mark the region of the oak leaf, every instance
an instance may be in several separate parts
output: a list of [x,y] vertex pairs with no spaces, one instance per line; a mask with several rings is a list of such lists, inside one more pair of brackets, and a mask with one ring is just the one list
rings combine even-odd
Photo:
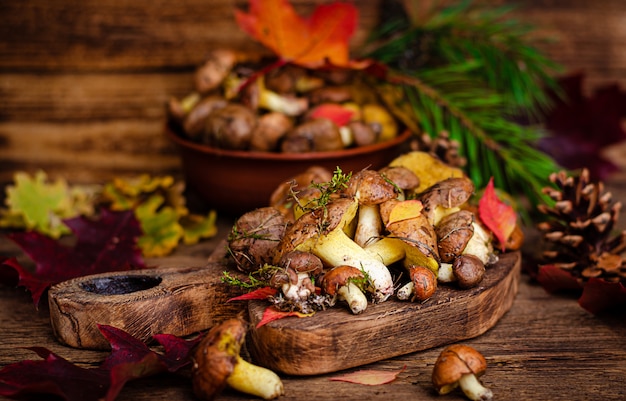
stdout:
[[337,66],[350,66],[349,47],[349,41],[357,28],[358,11],[352,3],[334,3],[318,5],[310,17],[306,18],[299,16],[289,1],[285,0],[249,0],[249,13],[239,10],[234,11],[236,20],[241,29],[272,51],[284,62],[289,62],[311,68],[317,68],[328,63]]

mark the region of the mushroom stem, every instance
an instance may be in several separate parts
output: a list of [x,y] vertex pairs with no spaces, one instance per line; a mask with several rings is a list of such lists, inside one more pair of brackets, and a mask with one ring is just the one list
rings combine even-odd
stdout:
[[313,287],[308,273],[297,273],[297,283],[294,284],[290,283],[283,284],[281,289],[285,297],[286,298],[293,301],[306,300],[311,294],[310,288]]
[[365,295],[359,288],[355,283],[348,281],[345,286],[340,286],[337,291],[338,299],[347,303],[353,314],[359,314],[366,310],[368,301]]
[[478,379],[474,373],[470,373],[462,376],[459,380],[459,385],[464,394],[470,399],[474,401],[487,401],[492,400],[493,394],[491,390],[483,386]]
[[357,219],[357,226],[354,238],[354,241],[362,247],[365,247],[378,241],[382,228],[382,222],[380,216],[378,205],[374,205],[360,204]]
[[351,239],[340,229],[336,229],[326,235],[319,238],[310,251],[331,266],[348,265],[356,267],[364,271],[368,276],[375,290],[374,299],[377,302],[385,301],[389,296],[393,294],[393,280],[390,272],[386,265],[364,249]]
[[277,374],[270,370],[250,363],[238,356],[237,361],[230,375],[227,379],[227,384],[232,388],[241,392],[256,396],[267,400],[276,398],[285,393],[283,383]]
[[414,282],[410,281],[398,289],[396,293],[396,297],[400,300],[404,301],[408,301],[412,296],[415,290]]

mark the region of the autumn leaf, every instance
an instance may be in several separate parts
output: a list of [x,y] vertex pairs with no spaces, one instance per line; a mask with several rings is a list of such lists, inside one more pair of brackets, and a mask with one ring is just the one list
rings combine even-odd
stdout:
[[136,215],[139,220],[143,234],[138,240],[138,244],[141,249],[144,256],[149,257],[160,257],[170,254],[178,245],[184,233],[183,227],[179,224],[179,216],[173,208],[167,206],[163,207],[164,199],[162,196],[154,194],[141,204],[136,207],[135,211]]
[[479,202],[478,210],[480,219],[494,234],[500,243],[504,252],[506,242],[516,226],[517,216],[513,207],[501,201],[496,194],[492,177],[488,183]]
[[300,318],[313,316],[314,312],[307,314],[295,311],[281,311],[271,305],[265,309],[261,320],[257,323],[256,327],[258,328],[264,325],[273,321],[288,317],[298,317]]
[[593,314],[599,314],[608,310],[621,307],[626,304],[626,287],[620,283],[612,283],[602,279],[592,278],[583,283],[578,280],[569,272],[553,265],[542,265],[539,268],[536,278],[542,287],[549,293],[567,292],[573,292],[579,296],[578,301],[579,305],[584,309]]
[[214,237],[217,233],[217,226],[216,222],[217,218],[217,214],[215,210],[211,210],[206,216],[202,216],[193,214],[181,217],[180,224],[183,229],[183,244],[190,245],[198,243],[201,239]]
[[374,386],[387,384],[395,380],[397,376],[406,370],[406,365],[399,371],[367,370],[360,370],[340,376],[331,377],[329,380],[334,381],[340,381],[353,383]]
[[68,401],[92,401],[100,400],[111,401],[115,399],[123,387],[128,381],[164,372],[175,372],[191,363],[191,354],[197,343],[201,340],[201,335],[189,341],[167,334],[154,335],[154,339],[164,347],[164,353],[153,352],[147,345],[122,330],[110,326],[100,325],[99,330],[111,344],[111,353],[98,368],[82,368],[42,347],[28,347],[44,360],[27,360],[8,365],[0,370],[0,395],[10,397],[18,397],[34,394],[56,395]]
[[553,95],[553,105],[545,117],[545,127],[549,135],[545,135],[539,142],[539,148],[553,157],[562,167],[572,170],[587,168],[594,179],[604,179],[619,169],[606,155],[605,150],[611,146],[623,142],[626,138],[626,127],[623,122],[626,117],[626,90],[622,89],[617,83],[604,85],[594,89],[593,93],[586,95],[583,90],[584,78],[584,73],[577,73],[560,78],[557,86],[563,90],[564,96]]
[[249,0],[249,14],[239,10],[235,10],[235,18],[241,29],[272,51],[283,61],[297,64],[305,67],[316,68],[328,63],[338,66],[350,66],[349,49],[349,41],[357,28],[358,11],[352,3],[334,3],[318,5],[309,19],[298,15],[289,1],[285,0]]
[[67,246],[56,240],[34,231],[14,233],[8,235],[36,264],[35,272],[32,273],[18,264],[10,265],[18,274],[18,286],[24,286],[30,291],[34,303],[37,307],[40,297],[50,285],[73,278],[92,274],[141,268],[145,267],[140,251],[136,243],[141,231],[139,224],[132,211],[120,212],[113,212],[103,209],[99,220],[93,220],[82,217],[64,220],[75,236],[75,246]]
[[245,294],[228,299],[227,302],[233,301],[252,300],[265,300],[268,296],[272,296],[276,294],[277,290],[271,287],[262,287],[255,290],[249,292]]
[[95,195],[99,187],[95,186],[69,186],[65,180],[59,179],[50,183],[45,172],[40,170],[32,177],[26,172],[17,172],[14,177],[14,184],[6,186],[6,196],[5,203],[7,207],[0,212],[0,227],[37,231],[53,238],[57,238],[70,233],[70,229],[63,223],[64,219],[84,215],[89,216],[95,214],[93,206]]

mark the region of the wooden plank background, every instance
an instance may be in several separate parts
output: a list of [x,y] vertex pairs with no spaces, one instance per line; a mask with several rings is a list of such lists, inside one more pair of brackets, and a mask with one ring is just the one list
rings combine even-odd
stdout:
[[[227,45],[241,49],[256,49],[260,48],[239,30],[233,18],[233,7],[247,8],[247,0],[183,0],[175,2],[159,0],[84,0],[79,2],[66,0],[22,0],[0,2],[0,176],[0,184],[9,183],[15,171],[43,169],[53,176],[61,176],[76,182],[100,181],[119,175],[141,172],[157,174],[179,172],[179,162],[173,146],[163,137],[164,105],[170,96],[183,96],[191,87],[191,73],[210,48]],[[519,0],[518,18],[537,26],[537,35],[553,37],[556,41],[543,49],[569,71],[585,71],[587,91],[614,81],[626,88],[626,2],[622,0]],[[361,43],[369,29],[377,22],[379,8],[387,1],[356,0],[360,13],[360,25],[353,44]],[[292,0],[298,12],[309,13],[321,0]]]

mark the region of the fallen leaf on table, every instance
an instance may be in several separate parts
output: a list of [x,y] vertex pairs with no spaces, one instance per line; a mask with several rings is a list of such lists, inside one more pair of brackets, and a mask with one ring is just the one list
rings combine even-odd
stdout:
[[63,223],[64,219],[71,218],[81,215],[93,215],[94,211],[93,204],[97,186],[69,186],[65,180],[59,179],[50,183],[45,172],[40,170],[32,177],[24,172],[17,172],[14,177],[14,184],[6,186],[6,196],[5,203],[8,208],[0,211],[0,227],[37,231],[53,238],[58,238],[66,234],[70,233],[70,229]]
[[350,65],[349,50],[349,41],[357,28],[358,10],[353,4],[347,2],[323,4],[317,6],[310,18],[304,18],[298,15],[289,1],[285,0],[249,0],[249,14],[240,10],[235,10],[235,18],[240,28],[273,52],[283,61],[313,68],[319,67],[329,63],[336,66],[346,66]]
[[496,194],[492,177],[488,183],[479,202],[478,210],[480,219],[494,234],[500,243],[504,252],[506,242],[516,226],[517,216],[513,207],[501,201]]
[[265,300],[269,296],[275,295],[278,291],[274,288],[270,287],[262,287],[244,294],[228,299],[227,302],[233,301],[250,300]]
[[8,365],[0,370],[0,395],[15,398],[32,394],[56,395],[68,401],[94,401],[99,400],[112,401],[118,396],[125,383],[129,381],[163,372],[174,372],[191,363],[191,353],[196,344],[201,340],[201,335],[189,341],[166,333],[152,337],[163,346],[165,353],[154,352],[145,344],[122,330],[109,326],[102,325],[98,328],[111,344],[111,353],[98,368],[82,368],[42,347],[28,347],[44,360],[33,361],[28,360]]
[[387,384],[395,380],[399,374],[405,371],[406,367],[405,365],[400,371],[368,370],[361,370],[340,376],[331,377],[329,380],[334,381],[340,381],[373,386]]
[[602,279],[592,278],[583,283],[576,279],[571,273],[553,265],[544,265],[539,268],[536,279],[545,290],[550,293],[567,292],[574,292],[579,296],[578,301],[579,305],[584,309],[593,314],[599,314],[607,310],[619,308],[626,304],[626,287],[620,283],[612,283]]
[[16,271],[19,277],[17,285],[26,287],[30,291],[34,304],[38,306],[41,295],[49,286],[69,279],[97,273],[140,269],[145,267],[136,239],[142,234],[139,224],[132,211],[112,212],[104,209],[98,221],[80,217],[63,221],[74,233],[76,241],[73,247],[63,245],[58,241],[37,232],[22,232],[9,234],[8,238],[15,242],[36,264],[35,272],[31,273],[18,264],[8,265]]
[[258,328],[264,325],[273,321],[288,317],[298,317],[300,318],[313,316],[314,313],[305,314],[305,313],[294,311],[281,311],[271,305],[265,309],[261,320],[257,323],[256,327]]

